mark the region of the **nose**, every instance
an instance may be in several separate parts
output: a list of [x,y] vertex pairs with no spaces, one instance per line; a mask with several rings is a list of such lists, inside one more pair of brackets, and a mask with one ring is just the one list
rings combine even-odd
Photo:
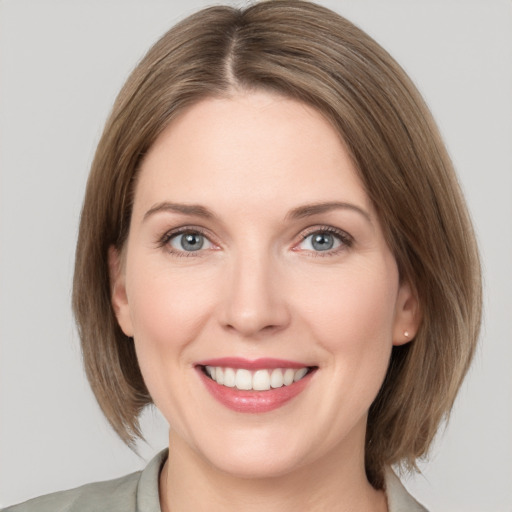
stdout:
[[231,266],[228,279],[224,288],[224,296],[221,302],[219,319],[223,327],[244,337],[256,337],[282,330],[289,325],[291,316],[284,286],[282,273],[270,256],[247,256],[239,255],[235,264]]

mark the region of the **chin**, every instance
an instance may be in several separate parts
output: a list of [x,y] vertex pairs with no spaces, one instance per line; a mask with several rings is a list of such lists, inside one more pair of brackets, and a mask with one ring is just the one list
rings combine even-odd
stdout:
[[296,454],[286,453],[280,453],[276,450],[271,451],[237,450],[237,454],[229,451],[222,457],[217,460],[210,459],[217,469],[231,476],[246,479],[267,479],[281,477],[291,473],[299,468],[300,464]]
[[291,438],[287,429],[270,429],[266,426],[262,428],[249,428],[232,429],[220,436],[211,434],[206,440],[202,434],[190,446],[202,460],[206,462],[211,468],[227,475],[247,479],[262,479],[278,477],[288,474],[303,465],[310,443]]

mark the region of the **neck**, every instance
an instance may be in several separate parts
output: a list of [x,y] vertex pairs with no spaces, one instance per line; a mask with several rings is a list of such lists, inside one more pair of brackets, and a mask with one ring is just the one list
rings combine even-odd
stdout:
[[353,446],[347,450],[335,450],[314,462],[295,469],[285,474],[254,478],[243,478],[220,470],[204,459],[179,437],[171,433],[169,457],[162,471],[160,481],[160,498],[163,512],[183,512],[193,510],[210,510],[216,512],[244,511],[289,512],[300,510],[311,512],[329,511],[342,512],[387,512],[387,507],[384,492],[375,490],[368,482],[364,468],[364,439],[362,447]]

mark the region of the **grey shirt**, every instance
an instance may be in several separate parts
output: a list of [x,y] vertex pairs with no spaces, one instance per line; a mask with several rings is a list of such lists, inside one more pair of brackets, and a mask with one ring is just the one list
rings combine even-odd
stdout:
[[[159,500],[159,473],[168,453],[166,449],[152,459],[143,471],[136,472],[120,478],[103,482],[92,483],[70,490],[58,492],[33,499],[17,505],[3,509],[1,512],[161,512]],[[389,512],[428,512],[405,489],[400,481],[392,471],[388,469],[385,481]]]

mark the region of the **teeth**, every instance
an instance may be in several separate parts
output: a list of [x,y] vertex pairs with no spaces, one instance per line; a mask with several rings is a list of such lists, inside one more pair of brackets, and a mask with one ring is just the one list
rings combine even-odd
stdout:
[[229,387],[234,387],[240,390],[248,390],[263,391],[284,386],[288,386],[302,379],[308,372],[308,368],[304,367],[299,369],[294,369],[290,368],[284,369],[277,368],[272,370],[262,369],[252,372],[246,369],[240,369],[206,366],[205,369],[207,375],[219,384]]
[[250,371],[245,369],[240,369],[236,371],[235,386],[237,389],[244,390],[252,390],[252,376]]
[[272,388],[278,388],[283,386],[284,382],[283,372],[279,369],[274,369],[271,374],[270,377],[270,384]]
[[270,389],[271,384],[269,376],[269,372],[266,370],[259,370],[254,373],[252,380],[252,389],[260,391]]
[[294,382],[295,371],[292,369],[288,368],[284,373],[284,385],[289,385]]
[[236,381],[236,377],[235,370],[231,368],[225,368],[224,373],[224,381],[223,385],[229,387],[235,387]]
[[296,382],[303,378],[306,374],[307,372],[307,368],[302,368],[297,371],[294,376],[294,382]]

